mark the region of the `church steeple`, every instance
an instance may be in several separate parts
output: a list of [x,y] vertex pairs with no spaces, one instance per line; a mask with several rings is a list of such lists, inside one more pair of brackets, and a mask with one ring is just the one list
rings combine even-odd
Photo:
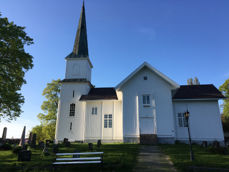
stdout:
[[86,21],[85,12],[84,1],[83,3],[80,16],[78,27],[75,39],[74,47],[73,48],[73,52],[66,58],[88,58],[88,49],[87,34]]

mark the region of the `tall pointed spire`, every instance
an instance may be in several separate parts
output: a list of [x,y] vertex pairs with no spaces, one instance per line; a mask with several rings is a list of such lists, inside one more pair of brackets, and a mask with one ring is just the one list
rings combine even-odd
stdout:
[[80,58],[84,57],[87,58],[88,56],[88,49],[87,36],[86,21],[85,12],[84,1],[82,7],[77,31],[74,45],[73,50],[73,52],[67,57],[74,58]]

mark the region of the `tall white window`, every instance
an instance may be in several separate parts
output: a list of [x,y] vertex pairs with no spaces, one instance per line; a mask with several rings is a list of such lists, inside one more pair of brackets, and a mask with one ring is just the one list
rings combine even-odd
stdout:
[[97,115],[97,107],[92,107],[92,115]]
[[183,113],[178,113],[177,117],[178,119],[178,126],[181,127],[187,127],[188,126],[187,121],[185,117],[185,114]]
[[72,121],[70,124],[70,130],[72,130]]
[[142,98],[143,102],[144,107],[145,106],[149,106],[150,104],[150,95],[144,95],[142,96],[143,100]]
[[104,128],[112,128],[112,114],[105,114],[104,117]]
[[70,111],[69,115],[72,116],[76,115],[75,114],[75,104],[73,103],[71,104],[70,105]]

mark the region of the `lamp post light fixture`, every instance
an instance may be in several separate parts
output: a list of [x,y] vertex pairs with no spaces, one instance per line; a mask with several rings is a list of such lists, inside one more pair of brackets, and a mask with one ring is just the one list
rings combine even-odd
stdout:
[[189,118],[190,114],[188,110],[184,113],[184,115],[187,123],[188,133],[189,138],[190,152],[190,160],[193,161],[194,159],[194,157],[192,149],[192,145],[190,133],[189,122]]

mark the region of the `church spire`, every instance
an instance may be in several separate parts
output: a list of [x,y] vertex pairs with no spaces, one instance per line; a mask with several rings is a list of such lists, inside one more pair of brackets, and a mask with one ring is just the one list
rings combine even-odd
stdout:
[[85,13],[84,0],[83,3],[80,16],[78,27],[75,39],[74,47],[73,48],[73,52],[67,57],[74,58],[81,58],[83,57],[87,58],[88,56],[88,46],[87,37],[86,20]]

